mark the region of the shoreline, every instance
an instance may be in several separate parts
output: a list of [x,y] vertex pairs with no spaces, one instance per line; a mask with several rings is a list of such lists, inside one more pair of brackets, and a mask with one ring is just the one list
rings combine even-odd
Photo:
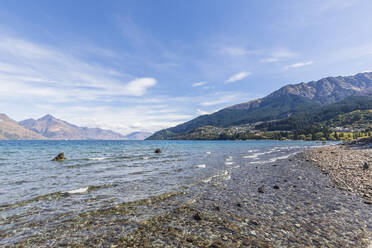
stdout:
[[356,141],[349,143],[345,143],[332,146],[328,146],[310,149],[304,152],[304,159],[312,162],[320,169],[322,173],[327,175],[331,178],[336,188],[357,194],[365,199],[365,204],[372,204],[372,140],[362,140],[360,141]]
[[[364,203],[360,197],[335,188],[328,175],[323,174],[315,164],[303,155],[316,147],[286,158],[261,164],[253,164],[238,156],[228,157],[230,163],[237,166],[226,175],[213,178],[207,182],[200,182],[178,193],[170,194],[131,204],[119,204],[111,208],[88,212],[66,219],[60,218],[61,222],[57,222],[25,240],[20,240],[11,247],[46,247],[61,246],[84,247],[90,246],[107,247],[260,247],[317,246],[346,247],[369,247],[372,224],[370,213],[372,207]],[[47,223],[28,223],[26,227],[32,229],[34,224],[49,224]]]

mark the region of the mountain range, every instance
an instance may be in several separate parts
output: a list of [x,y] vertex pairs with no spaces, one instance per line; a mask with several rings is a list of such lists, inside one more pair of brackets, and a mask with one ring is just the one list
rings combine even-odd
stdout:
[[17,123],[17,122],[11,119],[6,114],[0,114],[0,139],[13,140],[43,140],[47,139],[52,140],[132,140],[143,139],[149,136],[151,133],[143,132],[135,132],[128,135],[123,135],[114,131],[97,128],[80,127],[54,117],[50,115],[46,115],[39,119],[28,119]]
[[256,123],[265,122],[287,118],[293,115],[300,114],[310,110],[318,110],[325,106],[339,102],[350,96],[360,97],[365,96],[372,96],[372,72],[365,72],[350,76],[327,77],[319,80],[306,83],[301,83],[285,86],[265,97],[228,107],[208,115],[203,115],[182,124],[166,129],[158,131],[147,139],[185,139],[198,137],[195,132],[205,131],[212,132],[210,126],[219,131],[219,128],[226,128],[244,125],[252,125]]

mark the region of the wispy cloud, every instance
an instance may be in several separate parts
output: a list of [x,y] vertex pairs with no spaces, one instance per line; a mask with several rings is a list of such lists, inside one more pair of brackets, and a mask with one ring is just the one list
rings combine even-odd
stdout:
[[280,60],[289,58],[296,57],[298,54],[287,49],[280,49],[271,53],[270,57],[259,60],[263,63],[271,63],[280,61]]
[[203,86],[207,84],[207,82],[203,81],[201,82],[197,82],[191,85],[194,87],[198,87]]
[[145,94],[147,89],[155,85],[157,81],[153,78],[136,78],[129,74],[117,71],[118,69],[89,63],[80,58],[61,50],[47,46],[40,45],[21,39],[7,37],[0,39],[0,82],[3,86],[8,85],[8,87],[0,87],[0,94],[7,94],[10,89],[17,90],[11,95],[16,96],[18,91],[22,97],[30,97],[49,96],[51,101],[58,99],[68,99],[97,98],[114,95],[137,96],[141,96]]
[[257,54],[261,51],[257,50],[248,50],[244,48],[240,47],[225,47],[221,50],[228,55],[233,56],[241,56],[251,54]]
[[287,66],[286,68],[297,68],[307,66],[313,64],[313,61],[308,61],[306,62],[300,62],[292,64]]
[[226,80],[227,83],[230,83],[238,81],[243,79],[249,76],[250,74],[251,76],[251,72],[245,71],[241,71],[243,72],[240,72],[231,76],[231,77]]
[[214,105],[230,103],[235,99],[237,98],[237,95],[235,94],[232,95],[230,94],[226,95],[220,96],[215,96],[213,100],[211,100],[205,101],[200,103],[200,105],[205,107],[208,106],[214,106]]

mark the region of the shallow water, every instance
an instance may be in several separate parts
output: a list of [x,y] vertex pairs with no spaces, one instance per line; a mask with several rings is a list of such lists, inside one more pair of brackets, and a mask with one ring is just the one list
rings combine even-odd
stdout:
[[[86,212],[110,208],[121,203],[136,201],[149,198],[169,192],[175,192],[199,183],[206,183],[216,180],[227,180],[235,169],[239,168],[239,164],[257,166],[285,158],[308,147],[320,145],[314,142],[286,141],[0,141],[0,167],[2,172],[0,176],[0,232],[4,234],[0,239],[0,245],[8,245],[36,234],[38,229],[22,231],[25,224],[33,222],[45,222],[58,225],[53,219],[57,216],[64,215],[74,216]],[[57,154],[63,151],[68,160],[61,162],[52,162],[51,159]],[[163,152],[159,155],[154,153],[155,148],[160,148]]]

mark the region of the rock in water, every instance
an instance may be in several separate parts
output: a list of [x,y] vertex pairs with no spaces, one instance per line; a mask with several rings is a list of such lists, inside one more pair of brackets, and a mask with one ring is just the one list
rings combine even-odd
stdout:
[[161,153],[161,149],[157,148],[156,150],[155,148],[155,153],[156,153],[160,154]]
[[61,161],[66,159],[64,155],[64,152],[62,152],[58,154],[52,161]]

